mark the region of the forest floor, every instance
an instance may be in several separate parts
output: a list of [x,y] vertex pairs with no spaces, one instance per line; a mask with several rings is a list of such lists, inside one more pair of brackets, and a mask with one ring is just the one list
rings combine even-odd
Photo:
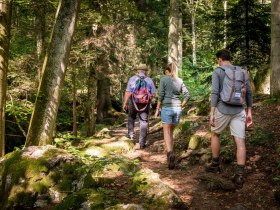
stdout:
[[[273,181],[273,178],[280,176],[279,167],[280,158],[277,150],[280,146],[280,103],[264,103],[263,99],[255,102],[253,109],[253,125],[251,131],[247,131],[247,136],[246,141],[251,141],[251,143],[247,143],[247,151],[246,178],[243,187],[238,189],[217,189],[209,187],[209,183],[204,182],[201,177],[206,176],[219,178],[231,182],[230,178],[233,174],[235,162],[228,164],[225,160],[222,164],[222,169],[221,173],[215,174],[205,172],[204,167],[205,161],[201,161],[201,157],[193,156],[184,159],[176,165],[175,170],[168,170],[167,165],[162,130],[149,134],[148,139],[148,146],[143,150],[136,150],[134,154],[139,157],[141,168],[148,168],[159,174],[161,180],[172,188],[181,198],[189,210],[217,210],[230,209],[241,210],[270,209],[268,210],[280,209],[280,203],[275,200],[274,192],[280,188],[279,182]],[[208,116],[199,116],[195,117],[186,117],[183,119],[198,124],[195,132],[207,139],[206,149],[210,152],[210,138],[208,122]],[[189,147],[185,139],[177,139],[175,142],[175,151],[177,156]],[[254,140],[250,139],[250,135],[258,129],[261,129],[258,140],[260,140],[271,137],[271,139],[267,139],[260,144],[251,144]],[[118,132],[122,132],[126,134],[126,127],[118,128]],[[234,158],[235,153],[234,148],[231,152]],[[273,138],[269,134],[273,134]],[[229,141],[234,141],[230,138]]]

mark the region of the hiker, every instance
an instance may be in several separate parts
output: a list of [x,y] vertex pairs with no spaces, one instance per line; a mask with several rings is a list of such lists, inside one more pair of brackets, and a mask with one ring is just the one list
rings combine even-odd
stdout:
[[[244,180],[244,174],[246,158],[245,131],[245,126],[248,127],[252,124],[252,102],[253,104],[252,93],[247,72],[240,67],[231,65],[231,53],[226,49],[222,49],[216,53],[217,62],[219,66],[214,71],[212,75],[211,107],[210,115],[211,135],[211,141],[212,157],[211,162],[206,164],[205,167],[206,171],[211,172],[216,172],[220,171],[220,145],[219,136],[224,129],[229,126],[231,134],[234,138],[235,143],[237,148],[236,153],[237,164],[235,170],[232,180],[237,186],[243,186]],[[247,106],[247,115],[245,109],[245,102]],[[234,76],[235,80],[231,80]],[[240,84],[237,83],[238,80]]]
[[126,91],[124,95],[123,110],[124,112],[128,112],[128,138],[133,140],[134,136],[134,129],[135,121],[138,114],[140,124],[140,128],[139,143],[140,149],[144,149],[146,147],[146,143],[148,123],[148,118],[150,103],[151,98],[156,95],[156,91],[154,83],[152,79],[146,75],[148,70],[147,66],[144,64],[140,64],[136,69],[138,74],[133,76],[129,79],[127,86]]
[[[162,77],[160,81],[159,94],[156,110],[154,116],[156,119],[161,111],[161,115],[165,145],[167,153],[167,161],[169,169],[175,169],[175,155],[173,149],[174,141],[173,137],[173,133],[175,126],[179,123],[182,111],[182,110],[186,105],[190,97],[189,92],[182,80],[176,76],[171,64],[164,69],[165,76]],[[181,102],[180,96],[183,96],[183,102]]]

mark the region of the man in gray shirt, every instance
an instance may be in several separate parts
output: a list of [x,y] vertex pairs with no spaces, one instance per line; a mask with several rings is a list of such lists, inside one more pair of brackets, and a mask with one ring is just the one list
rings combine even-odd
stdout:
[[211,135],[211,139],[212,159],[210,163],[206,164],[206,171],[215,172],[220,171],[220,162],[219,158],[220,152],[220,145],[219,136],[222,131],[228,126],[230,127],[231,134],[234,138],[237,149],[236,156],[237,160],[237,164],[236,168],[235,173],[232,179],[235,184],[240,187],[242,186],[244,181],[243,178],[245,166],[246,158],[245,131],[245,127],[252,125],[252,105],[253,101],[252,97],[252,93],[247,73],[245,79],[246,90],[245,99],[247,107],[247,115],[246,113],[244,105],[231,105],[224,102],[220,99],[220,94],[223,88],[223,81],[225,77],[225,69],[237,70],[231,63],[230,58],[231,56],[229,50],[224,49],[217,52],[216,56],[219,67],[215,69],[212,75],[211,107],[210,115]]

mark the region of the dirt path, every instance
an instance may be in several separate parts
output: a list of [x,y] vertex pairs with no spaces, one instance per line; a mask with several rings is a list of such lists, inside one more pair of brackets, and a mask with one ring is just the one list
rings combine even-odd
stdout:
[[[148,147],[144,150],[136,150],[135,155],[139,156],[142,168],[148,168],[159,174],[162,181],[166,184],[173,188],[185,203],[190,210],[221,210],[225,209],[238,210],[245,210],[265,209],[272,210],[280,209],[280,204],[274,199],[274,191],[280,187],[276,185],[272,181],[271,173],[275,166],[275,159],[280,161],[279,154],[276,153],[275,148],[257,147],[248,146],[247,169],[246,181],[242,189],[228,190],[209,190],[209,185],[197,178],[208,173],[204,173],[204,163],[197,159],[193,161],[184,160],[180,164],[176,166],[175,170],[169,170],[167,167],[162,131],[160,131],[149,135],[148,140]],[[255,127],[262,126],[267,126],[262,119],[267,117],[262,115],[264,108],[260,107],[254,108],[255,116]],[[234,164],[223,164],[224,171],[220,174],[213,175],[229,181],[233,171]],[[277,133],[280,129],[279,122],[276,126],[270,124],[270,128]],[[201,121],[205,124],[201,126],[202,130],[207,134],[207,123],[205,119]],[[126,135],[126,127],[118,130],[119,134]],[[280,119],[280,108],[277,112],[272,114]],[[179,150],[185,147],[181,145]],[[181,144],[181,142],[177,142],[174,144]]]

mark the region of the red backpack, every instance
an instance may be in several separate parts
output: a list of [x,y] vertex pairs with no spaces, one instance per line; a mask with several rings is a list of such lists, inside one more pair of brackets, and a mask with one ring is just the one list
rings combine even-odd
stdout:
[[[132,101],[136,110],[139,111],[144,111],[147,107],[151,98],[151,96],[149,93],[147,81],[145,79],[148,77],[144,76],[140,76],[142,77],[137,76],[140,77],[136,80],[135,85],[135,87],[132,93]],[[141,109],[139,109],[137,104],[146,104],[146,106]]]

